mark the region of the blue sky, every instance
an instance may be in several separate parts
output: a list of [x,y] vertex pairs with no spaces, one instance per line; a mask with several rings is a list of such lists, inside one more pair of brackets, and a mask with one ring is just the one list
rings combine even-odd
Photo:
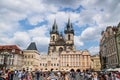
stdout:
[[120,21],[120,0],[71,0],[1,0],[0,3],[0,45],[5,45],[9,44],[10,45],[14,44],[18,45],[21,49],[26,49],[31,42],[36,42],[38,49],[40,53],[47,53],[48,46],[50,37],[49,32],[52,26],[55,18],[60,32],[63,32],[64,29],[68,20],[69,17],[73,25],[75,31],[75,35],[74,40],[76,49],[79,50],[85,50],[85,49],[89,50],[90,54],[97,54],[99,51],[99,44],[101,36],[101,31],[106,30],[104,29],[108,26],[117,26]]

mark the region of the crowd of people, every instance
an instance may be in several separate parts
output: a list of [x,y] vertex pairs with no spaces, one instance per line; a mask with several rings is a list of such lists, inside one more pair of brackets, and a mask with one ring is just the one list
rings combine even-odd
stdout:
[[120,80],[120,72],[94,72],[88,71],[82,72],[78,69],[79,70],[74,71],[74,69],[72,69],[68,72],[62,71],[63,72],[58,71],[56,72],[52,70],[47,72],[42,72],[36,69],[35,71],[29,71],[24,69],[22,70],[12,70],[8,69],[4,71],[0,70],[0,80]]

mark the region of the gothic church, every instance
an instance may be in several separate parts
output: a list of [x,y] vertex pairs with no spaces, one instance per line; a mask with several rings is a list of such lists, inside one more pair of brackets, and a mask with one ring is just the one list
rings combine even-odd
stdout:
[[57,20],[55,20],[51,30],[50,33],[50,41],[48,49],[48,55],[56,54],[61,55],[59,54],[63,51],[73,50],[71,51],[75,50],[74,43],[74,31],[71,21],[70,23],[70,19],[68,19],[68,22],[65,28],[64,32],[65,36],[63,35],[61,35],[63,34],[58,31],[58,27],[56,21]]

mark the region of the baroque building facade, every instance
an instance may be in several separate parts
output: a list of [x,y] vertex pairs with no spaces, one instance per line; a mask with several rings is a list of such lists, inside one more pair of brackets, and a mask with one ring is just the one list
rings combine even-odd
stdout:
[[102,32],[102,38],[100,40],[100,51],[99,55],[100,53],[101,67],[102,69],[111,68],[115,68],[120,67],[120,51],[119,53],[120,49],[119,40],[120,42],[119,37],[120,37],[119,32],[120,34],[119,28],[120,24],[117,25],[119,26],[113,26],[115,27],[109,26],[107,27],[105,31]]
[[87,70],[89,70],[91,65],[90,61],[91,61],[90,55],[88,51],[89,50],[80,51],[76,51],[78,50],[72,51],[73,50],[69,51],[65,51],[61,52],[60,59],[60,70],[63,71],[70,71],[72,69],[76,70],[79,69],[82,71]]
[[23,52],[22,51],[18,46],[14,45],[0,45],[0,68],[11,69],[9,68],[16,69],[22,69],[23,63],[22,64],[23,60]]
[[55,54],[56,55],[52,55],[42,54],[40,56],[40,63],[39,70],[44,71],[50,71],[52,69],[55,71],[60,71],[60,61],[58,60],[60,60],[59,56]]

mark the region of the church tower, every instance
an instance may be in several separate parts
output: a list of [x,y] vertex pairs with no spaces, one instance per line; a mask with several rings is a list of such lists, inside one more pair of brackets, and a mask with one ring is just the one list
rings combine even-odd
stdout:
[[50,32],[50,42],[48,50],[48,54],[50,55],[56,50],[55,47],[55,42],[59,35],[58,28],[57,23],[56,25],[56,20],[54,20],[54,23]]
[[58,32],[58,27],[56,23],[56,20],[55,20],[51,30],[50,33],[50,41],[48,49],[48,55],[51,55],[56,54],[60,55],[62,51],[66,51],[75,50],[74,45],[74,31],[72,26],[72,22],[71,24],[70,19],[68,19],[68,22],[66,26],[64,31],[65,35],[65,36],[61,33]]
[[70,19],[69,17],[68,22],[66,26],[64,31],[65,35],[66,45],[66,50],[74,50],[75,49],[74,46],[74,31],[71,21],[70,23]]

